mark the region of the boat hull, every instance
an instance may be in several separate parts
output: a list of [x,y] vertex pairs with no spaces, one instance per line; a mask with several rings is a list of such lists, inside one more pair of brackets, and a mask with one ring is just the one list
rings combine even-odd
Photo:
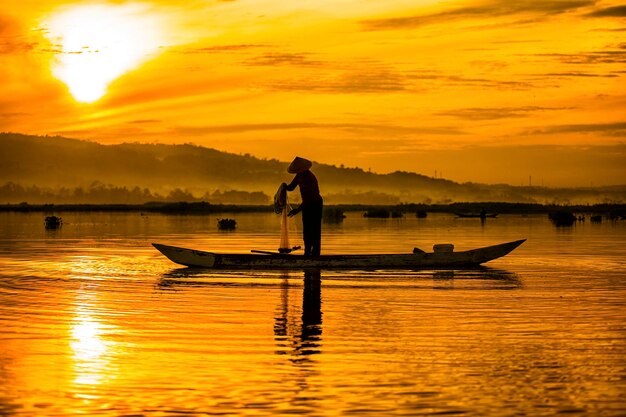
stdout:
[[306,257],[302,255],[286,254],[222,254],[153,243],[153,246],[169,259],[175,263],[190,267],[225,269],[291,269],[314,268],[337,269],[410,269],[460,267],[476,266],[481,264],[506,255],[523,243],[526,239],[460,252],[445,252],[394,254],[327,255],[323,255],[315,257]]

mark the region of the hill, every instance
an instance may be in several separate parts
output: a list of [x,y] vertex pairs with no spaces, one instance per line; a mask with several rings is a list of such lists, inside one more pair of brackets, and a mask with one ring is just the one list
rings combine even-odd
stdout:
[[[0,133],[0,202],[144,202],[153,199],[186,200],[220,200],[227,203],[267,203],[280,183],[292,179],[286,171],[288,162],[227,153],[191,144],[175,145],[126,143],[115,145],[104,145],[94,142],[60,137],[34,136],[12,133]],[[313,170],[318,177],[326,203],[396,204],[401,202],[426,203],[461,201],[495,201],[510,202],[573,203],[619,202],[626,200],[626,186],[595,188],[565,189],[460,183],[407,172],[395,172],[388,174],[369,173],[360,168],[347,168],[315,162]]]

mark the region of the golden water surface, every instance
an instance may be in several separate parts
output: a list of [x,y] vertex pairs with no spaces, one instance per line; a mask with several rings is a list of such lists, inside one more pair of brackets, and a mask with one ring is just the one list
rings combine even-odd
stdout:
[[[181,216],[93,213],[62,213],[64,224],[59,230],[44,230],[42,214],[0,213],[0,416],[60,416],[353,415],[491,415],[500,416],[574,414],[600,416],[626,415],[626,222],[580,223],[571,228],[555,228],[545,216],[504,216],[484,222],[434,213],[425,219],[364,219],[360,213],[350,213],[342,224],[324,225],[323,253],[377,253],[410,252],[415,246],[428,249],[435,243],[454,243],[459,251],[528,237],[528,241],[509,255],[477,269],[401,271],[212,271],[183,268],[170,262],[149,245],[153,241],[198,249],[232,252],[277,248],[280,237],[279,217],[272,214],[233,214],[229,216]],[[217,230],[217,217],[236,217],[239,227],[230,233]],[[291,224],[291,243],[297,244],[298,224]]]

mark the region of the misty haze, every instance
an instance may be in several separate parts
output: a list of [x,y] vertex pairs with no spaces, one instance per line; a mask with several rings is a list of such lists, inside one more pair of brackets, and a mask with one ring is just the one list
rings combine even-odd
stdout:
[[[103,145],[97,143],[59,137],[40,137],[6,133],[0,135],[0,199],[6,203],[143,203],[153,201],[202,201],[231,204],[268,204],[278,185],[289,177],[285,170],[288,163],[272,159],[260,159],[250,155],[236,155],[194,145],[133,144]],[[529,184],[521,186],[462,183],[415,173],[397,171],[389,174],[377,174],[358,167],[338,167],[319,162],[314,169],[321,182],[325,200],[329,204],[365,204],[436,203],[493,201],[550,204],[579,204],[618,203],[626,200],[626,186],[558,188]]]

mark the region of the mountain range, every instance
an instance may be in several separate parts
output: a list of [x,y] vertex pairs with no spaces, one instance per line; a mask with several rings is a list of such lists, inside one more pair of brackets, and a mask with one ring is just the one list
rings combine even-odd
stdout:
[[[96,142],[53,136],[37,136],[14,133],[0,133],[0,187],[0,202],[12,203],[29,199],[28,190],[38,190],[40,200],[44,189],[49,199],[61,192],[66,198],[62,202],[85,202],[85,192],[95,189],[140,190],[144,200],[176,195],[183,199],[208,199],[235,190],[248,193],[263,193],[268,203],[281,182],[290,182],[292,176],[286,172],[288,161],[257,158],[249,154],[239,155],[190,144],[162,144],[128,143],[105,145]],[[312,170],[318,178],[325,201],[330,204],[351,203],[374,204],[421,203],[447,203],[457,201],[481,201],[591,204],[601,202],[626,202],[626,186],[571,188],[525,187],[502,184],[494,185],[471,183],[460,183],[440,178],[434,178],[416,173],[398,171],[386,174],[370,172],[357,167],[335,166],[315,161]],[[71,190],[80,190],[81,201]]]

